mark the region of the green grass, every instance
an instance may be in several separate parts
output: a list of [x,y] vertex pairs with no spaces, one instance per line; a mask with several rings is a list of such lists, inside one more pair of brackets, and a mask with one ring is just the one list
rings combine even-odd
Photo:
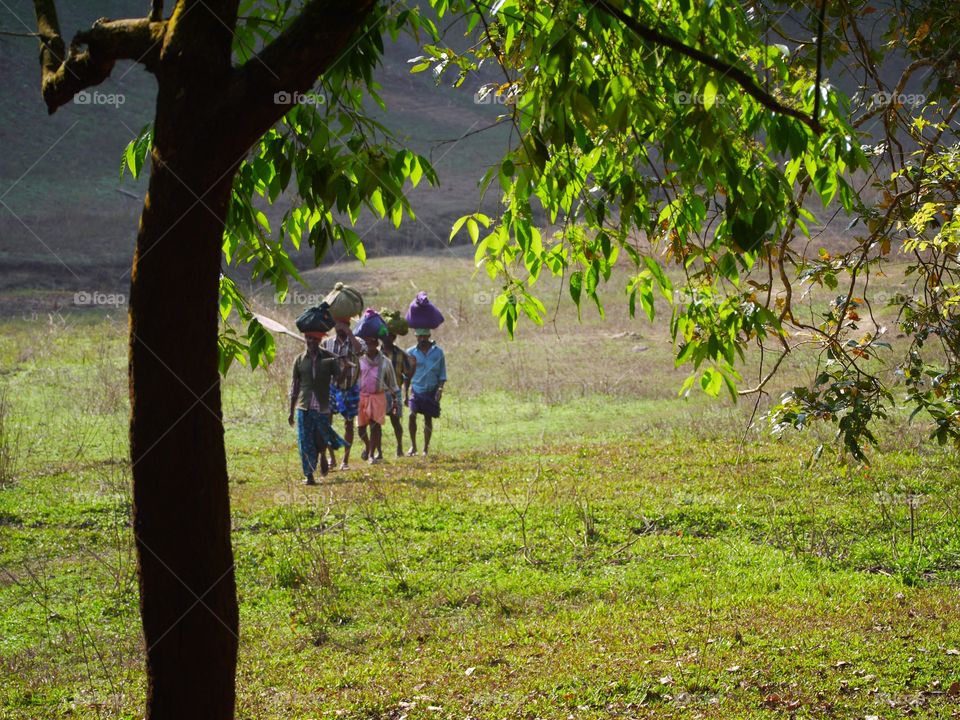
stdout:
[[[685,373],[673,370],[663,326],[629,321],[611,304],[606,325],[562,310],[554,325],[509,343],[498,336],[475,293],[487,287],[463,271],[470,261],[411,259],[373,262],[367,273],[339,266],[338,275],[359,282],[373,305],[398,304],[430,270],[430,294],[449,315],[438,336],[447,351],[451,377],[431,459],[409,458],[335,474],[317,489],[300,486],[294,437],[284,420],[283,395],[294,344],[280,341],[278,364],[266,372],[232,371],[224,389],[241,628],[237,715],[242,718],[319,718],[898,717],[946,717],[957,713],[960,675],[960,470],[952,453],[927,443],[924,426],[889,421],[867,468],[838,463],[829,451],[816,465],[807,462],[827,431],[772,440],[762,426],[747,429],[751,407],[674,395]],[[124,322],[81,312],[46,324],[6,321],[0,342],[0,381],[14,407],[11,426],[20,432],[20,465],[13,482],[0,490],[0,718],[140,718],[144,695],[125,436]],[[803,381],[810,369],[801,358],[780,382]],[[261,302],[263,310],[289,321],[298,309]],[[309,281],[322,289],[334,275],[315,273]]]

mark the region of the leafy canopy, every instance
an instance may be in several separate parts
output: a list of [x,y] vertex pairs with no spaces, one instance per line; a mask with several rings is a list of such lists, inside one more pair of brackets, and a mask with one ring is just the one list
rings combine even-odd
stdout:
[[[300,278],[288,252],[308,245],[318,263],[332,243],[341,243],[363,262],[364,245],[354,229],[362,210],[398,224],[415,216],[404,192],[422,181],[438,182],[429,161],[403,148],[368,112],[372,102],[383,108],[373,73],[383,53],[383,35],[412,34],[424,53],[411,61],[411,72],[431,71],[437,80],[458,87],[487,65],[503,78],[479,89],[502,103],[512,142],[480,181],[477,203],[486,192],[497,192],[501,210],[495,218],[473,211],[453,224],[451,239],[464,231],[476,247],[476,263],[503,285],[492,311],[512,337],[524,317],[539,325],[547,314],[536,287],[544,272],[562,278],[577,309],[590,304],[603,316],[602,290],[617,263],[630,269],[624,297],[631,314],[669,310],[677,365],[691,368],[680,393],[697,386],[710,395],[761,392],[772,373],[744,392],[737,367],[751,347],[783,356],[804,344],[819,352],[820,369],[812,386],[792,390],[770,412],[776,429],[804,426],[813,419],[833,421],[846,448],[861,460],[873,418],[882,417],[894,399],[890,377],[875,369],[889,349],[882,326],[863,332],[859,313],[871,302],[857,293],[874,266],[887,261],[896,242],[913,257],[918,293],[902,299],[902,328],[912,340],[904,362],[893,364],[912,404],[936,419],[938,439],[960,438],[956,263],[958,226],[954,215],[959,149],[942,142],[954,118],[956,54],[928,18],[949,27],[959,19],[952,3],[929,2],[919,11],[897,8],[881,38],[864,33],[859,24],[876,10],[863,1],[833,4],[823,26],[808,4],[628,0],[624,2],[498,0],[492,5],[466,0],[432,0],[432,8],[379,4],[345,55],[322,77],[313,93],[261,139],[237,173],[224,241],[225,266],[246,266],[254,279],[270,283],[281,296]],[[862,92],[853,104],[820,74],[845,63],[874,67],[894,47],[932,68],[930,102],[919,109]],[[258,366],[274,358],[273,340],[249,309],[237,285],[225,273],[221,282],[222,371],[236,359]],[[286,0],[244,0],[234,51],[240,61],[281,32],[294,13]],[[807,255],[816,205],[848,215],[868,230],[847,253]],[[818,322],[803,322],[794,313],[795,296],[814,283],[837,291],[837,298]],[[128,147],[123,166],[138,174],[151,140],[147,130]],[[466,30],[467,49],[458,51],[438,27],[442,22]],[[278,226],[271,227],[262,207],[293,197]],[[885,141],[871,145],[864,121],[882,118]]]

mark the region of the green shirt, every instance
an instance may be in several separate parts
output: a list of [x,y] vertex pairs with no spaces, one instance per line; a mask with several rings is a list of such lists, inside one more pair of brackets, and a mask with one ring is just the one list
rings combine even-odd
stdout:
[[313,409],[322,412],[329,412],[329,394],[331,381],[339,375],[339,361],[328,354],[320,350],[313,359],[306,351],[296,358],[294,362],[290,396],[296,402],[295,409],[308,410]]

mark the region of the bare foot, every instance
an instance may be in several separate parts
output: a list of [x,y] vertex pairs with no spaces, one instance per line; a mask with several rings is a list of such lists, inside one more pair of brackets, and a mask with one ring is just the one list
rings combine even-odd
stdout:
[[349,467],[346,461],[344,461],[340,464],[339,468],[341,471],[345,471],[349,470]]

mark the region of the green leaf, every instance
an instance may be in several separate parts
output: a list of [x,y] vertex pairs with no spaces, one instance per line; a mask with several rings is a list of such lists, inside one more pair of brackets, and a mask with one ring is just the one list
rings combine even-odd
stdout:
[[149,124],[144,126],[138,134],[127,146],[124,152],[120,173],[121,180],[123,178],[125,170],[129,170],[134,179],[139,178],[140,173],[145,163],[147,155],[152,147],[153,135],[152,125]]
[[641,305],[649,320],[653,323],[655,316],[654,297],[652,284],[648,278],[644,278],[640,285],[639,294]]
[[365,248],[358,234],[349,228],[341,227],[342,239],[348,250],[355,257],[362,263],[366,263],[366,257]]
[[718,271],[722,277],[732,282],[734,286],[738,286],[740,278],[735,257],[732,253],[728,252],[721,256],[717,264]]
[[382,219],[386,214],[386,209],[384,205],[381,191],[379,188],[370,195],[370,204],[376,212]]
[[472,215],[464,215],[456,220],[452,227],[448,240],[452,241],[456,235],[468,219],[470,219]]
[[725,372],[722,376],[725,385],[731,398],[734,403],[738,402],[739,397],[736,385],[733,380]]
[[571,274],[569,280],[569,292],[575,304],[579,310],[581,298],[583,281],[583,275],[582,271],[576,271]]
[[654,259],[648,256],[643,256],[644,263],[656,280],[659,289],[661,293],[668,302],[672,302],[672,297],[673,287],[671,282],[658,262]]
[[717,85],[713,79],[708,79],[703,88],[703,105],[706,110],[710,110],[716,102],[717,98]]
[[723,377],[721,373],[713,368],[708,368],[702,374],[700,380],[701,389],[708,395],[712,397],[717,397],[723,384]]

